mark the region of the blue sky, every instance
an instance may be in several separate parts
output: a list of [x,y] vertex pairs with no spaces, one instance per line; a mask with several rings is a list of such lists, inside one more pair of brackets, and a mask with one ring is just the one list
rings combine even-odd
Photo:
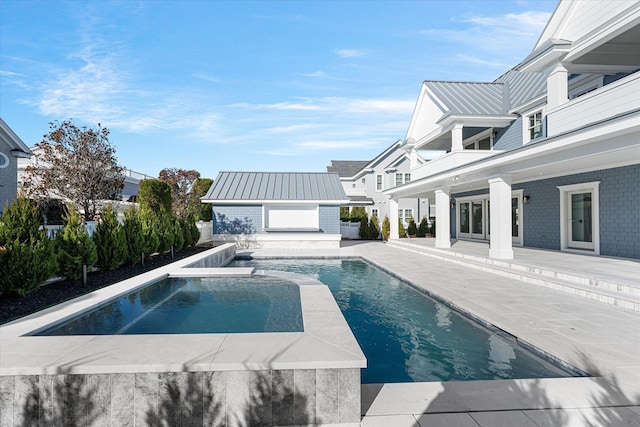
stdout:
[[2,0],[0,7],[0,115],[29,147],[42,140],[50,121],[72,118],[79,125],[101,124],[110,129],[119,162],[130,169],[156,176],[163,167],[197,169],[204,176],[213,178],[221,170],[292,171],[324,171],[330,160],[368,160],[405,135],[422,80],[491,81],[522,60],[531,50],[556,5],[556,1],[257,1],[57,1]]

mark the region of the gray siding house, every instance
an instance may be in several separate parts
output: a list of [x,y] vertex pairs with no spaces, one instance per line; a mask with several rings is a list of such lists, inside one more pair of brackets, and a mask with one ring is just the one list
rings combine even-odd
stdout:
[[436,207],[436,247],[448,248],[454,238],[489,242],[491,258],[512,259],[514,245],[593,255],[640,258],[640,57],[640,2],[607,0],[584,2],[561,0],[530,56],[492,82],[466,82],[424,81],[403,145],[413,160],[416,152],[437,151],[444,153],[425,164],[411,162],[411,182],[384,191],[392,205],[391,238],[397,238],[393,217],[400,216],[402,199],[409,197],[434,197]]
[[233,241],[244,247],[295,248],[305,247],[324,248],[338,248],[341,239],[340,228],[339,207],[349,202],[336,173],[290,173],[268,172],[220,172],[206,195],[201,199],[203,203],[212,203],[213,217],[213,241]]
[[17,198],[18,178],[18,158],[29,158],[32,154],[28,147],[23,142],[4,121],[0,117],[0,215],[4,210],[6,205],[11,203]]

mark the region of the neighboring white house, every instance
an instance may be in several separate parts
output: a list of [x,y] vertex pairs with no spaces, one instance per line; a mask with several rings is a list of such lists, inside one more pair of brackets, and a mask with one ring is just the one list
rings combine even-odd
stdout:
[[17,197],[18,179],[18,161],[22,159],[28,160],[32,153],[28,147],[24,143],[4,121],[0,117],[0,215],[4,210],[6,205],[14,201]]
[[[402,141],[397,141],[373,159],[369,161],[350,161],[332,160],[331,165],[326,168],[327,172],[337,173],[345,191],[350,200],[348,207],[364,206],[369,216],[374,212],[380,222],[389,214],[389,198],[384,191],[411,181],[411,161],[408,152],[404,149]],[[399,206],[398,213],[406,228],[411,217],[418,223],[424,216],[428,219],[435,216],[435,210],[431,210],[429,198],[403,198],[398,200]],[[421,165],[427,162],[418,156],[414,161]]]
[[268,172],[220,172],[205,196],[201,199],[203,203],[212,203],[213,217],[213,241],[233,241],[245,247],[294,248],[308,247],[319,248],[338,248],[341,240],[340,228],[339,207],[349,201],[340,183],[338,175],[333,173],[290,173]]
[[[640,71],[640,1],[565,1],[559,3],[530,56],[493,82],[458,82],[424,81],[406,136],[404,147],[413,159],[419,150],[446,150],[445,154],[425,164],[413,162],[411,166],[411,182],[385,191],[391,198],[393,217],[404,197],[436,197],[436,247],[449,248],[451,238],[490,241],[490,257],[509,259],[513,257],[512,244],[588,254],[640,258]],[[398,235],[392,219],[392,238]]]

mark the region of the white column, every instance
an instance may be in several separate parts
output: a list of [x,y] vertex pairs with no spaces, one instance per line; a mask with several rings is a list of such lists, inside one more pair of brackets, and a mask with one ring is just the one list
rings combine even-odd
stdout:
[[398,200],[394,199],[389,199],[389,210],[390,230],[390,234],[389,239],[399,239],[398,220]]
[[547,109],[549,110],[565,103],[568,101],[568,70],[560,63],[558,63],[547,78]]
[[489,255],[491,258],[504,259],[513,259],[512,240],[512,229],[511,182],[509,177],[496,177],[489,179],[490,203],[490,248]]
[[455,124],[452,130],[452,145],[451,150],[452,152],[461,151],[464,149],[462,144],[463,138],[463,124]]
[[417,150],[416,150],[413,148],[411,148],[409,153],[410,165],[410,170],[415,169],[417,166],[418,168],[418,157]]
[[449,189],[435,189],[436,213],[436,233],[435,248],[451,248],[450,239],[450,202]]

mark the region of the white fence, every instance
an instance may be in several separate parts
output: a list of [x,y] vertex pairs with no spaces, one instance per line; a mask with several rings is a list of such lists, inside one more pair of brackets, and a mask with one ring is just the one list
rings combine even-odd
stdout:
[[360,239],[359,232],[360,226],[360,222],[341,222],[340,227],[340,231],[343,239]]

